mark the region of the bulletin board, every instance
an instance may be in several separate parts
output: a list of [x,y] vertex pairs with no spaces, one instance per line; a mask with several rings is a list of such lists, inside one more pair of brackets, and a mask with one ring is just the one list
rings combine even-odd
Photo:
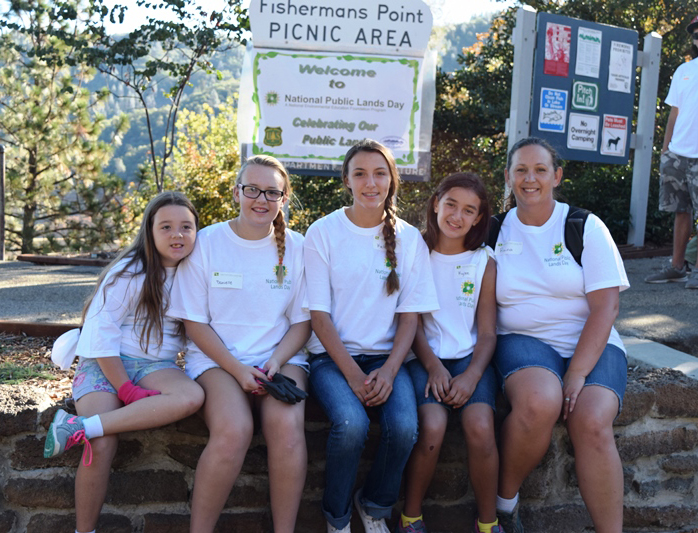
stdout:
[[537,17],[537,32],[531,110],[531,135],[545,139],[555,147],[562,159],[602,163],[627,164],[629,157],[636,86],[638,42],[639,37],[636,31],[548,13],[539,13]]

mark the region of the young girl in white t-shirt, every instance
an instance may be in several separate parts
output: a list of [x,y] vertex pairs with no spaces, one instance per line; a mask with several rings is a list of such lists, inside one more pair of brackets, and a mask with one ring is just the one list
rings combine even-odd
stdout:
[[388,149],[376,141],[364,140],[351,148],[343,159],[342,178],[353,199],[352,205],[338,210],[318,220],[308,229],[304,246],[309,306],[315,337],[309,342],[312,391],[332,423],[326,449],[326,485],[322,505],[328,532],[349,532],[354,485],[369,426],[367,408],[378,411],[381,429],[381,440],[362,488],[354,493],[354,502],[366,532],[389,533],[385,522],[397,500],[403,471],[417,436],[416,403],[409,374],[402,364],[414,339],[419,313],[438,309],[426,246],[417,229],[397,218],[395,204],[399,178],[394,158]]
[[458,413],[466,441],[469,472],[477,506],[477,519],[472,530],[476,533],[501,533],[495,510],[497,489],[498,459],[494,429],[494,414],[497,385],[495,374],[490,362],[496,345],[496,308],[495,291],[496,265],[491,256],[492,250],[483,245],[488,231],[490,212],[486,189],[477,175],[469,173],[458,173],[445,178],[427,204],[427,224],[424,238],[430,251],[430,259],[439,302],[440,310],[421,315],[413,347],[416,357],[407,363],[417,397],[419,424],[419,436],[406,470],[405,506],[396,532],[401,533],[426,532],[422,515],[422,503],[435,471],[450,411]]
[[175,322],[164,316],[176,267],[194,248],[198,216],[191,202],[179,192],[163,192],[150,201],[145,210],[139,232],[135,240],[100,276],[94,292],[86,304],[83,313],[83,324],[75,353],[80,356],[73,382],[73,395],[79,417],[61,410],[57,412],[49,429],[44,448],[44,457],[53,457],[78,444],[84,443],[83,461],[78,467],[75,484],[76,532],[94,532],[107,491],[112,460],[116,452],[119,433],[163,426],[195,413],[205,400],[203,390],[180,370],[175,361],[185,344]]
[[301,234],[286,229],[282,208],[291,194],[289,176],[282,164],[273,157],[256,156],[247,160],[240,170],[234,191],[234,199],[240,205],[239,215],[234,219],[207,227],[199,232],[195,249],[185,267],[178,272],[173,287],[169,316],[183,319],[189,339],[186,357],[186,371],[207,393],[202,413],[209,430],[209,439],[197,465],[192,500],[191,531],[199,533],[213,531],[241,468],[253,435],[253,414],[258,413],[267,447],[273,529],[277,533],[293,533],[305,480],[307,461],[304,427],[304,402],[289,405],[270,396],[257,380],[268,380],[279,372],[295,380],[300,388],[307,389],[307,363],[302,349],[310,334],[309,312],[303,309],[304,283]]

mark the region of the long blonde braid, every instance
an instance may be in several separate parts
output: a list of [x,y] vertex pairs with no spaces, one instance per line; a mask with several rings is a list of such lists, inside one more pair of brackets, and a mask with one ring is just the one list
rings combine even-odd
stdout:
[[286,272],[286,268],[283,263],[285,252],[285,233],[286,225],[283,210],[279,210],[279,211],[273,222],[274,231],[274,235],[276,243],[278,259],[278,265],[275,266],[277,283],[282,286]]

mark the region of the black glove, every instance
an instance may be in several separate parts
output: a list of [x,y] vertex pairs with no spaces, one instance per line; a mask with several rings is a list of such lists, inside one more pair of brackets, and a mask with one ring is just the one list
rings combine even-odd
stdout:
[[[294,404],[307,398],[307,393],[296,386],[296,381],[291,378],[280,373],[276,373],[271,380],[267,380],[257,379],[257,382],[264,387],[269,394],[276,399],[290,404]],[[265,371],[257,367],[263,373]]]

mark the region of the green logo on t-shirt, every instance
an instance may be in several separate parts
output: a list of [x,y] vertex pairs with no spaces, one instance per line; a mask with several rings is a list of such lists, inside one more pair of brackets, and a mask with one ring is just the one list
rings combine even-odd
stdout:
[[554,255],[558,256],[562,254],[563,250],[563,246],[562,242],[558,243],[553,246],[553,251]]
[[465,280],[461,286],[461,288],[463,293],[468,295],[472,295],[474,291],[474,284],[472,281],[466,280],[466,282]]

